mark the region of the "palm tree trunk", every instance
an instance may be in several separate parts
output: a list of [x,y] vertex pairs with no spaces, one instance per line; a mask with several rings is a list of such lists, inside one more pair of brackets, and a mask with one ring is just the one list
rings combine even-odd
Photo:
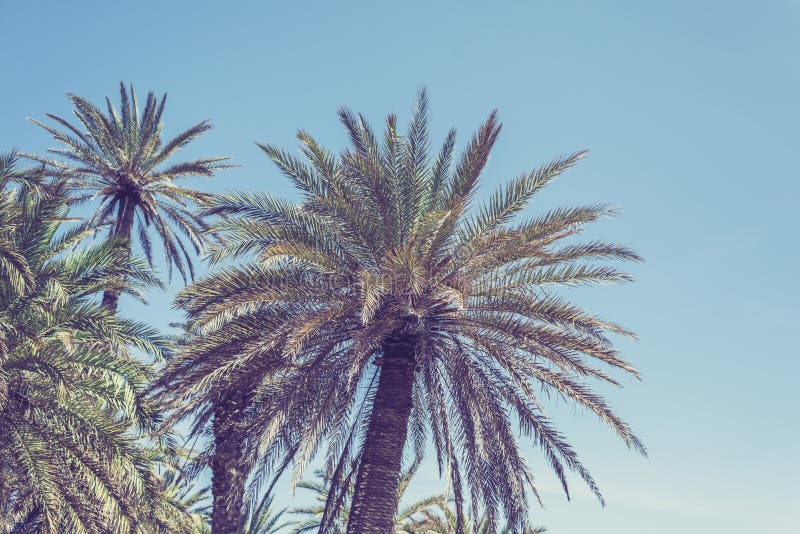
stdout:
[[358,472],[347,528],[347,534],[389,534],[393,532],[394,520],[398,503],[398,487],[410,413],[412,405],[412,392],[414,380],[414,342],[411,338],[384,344],[379,380]]
[[211,461],[213,506],[212,511],[212,533],[217,534],[241,534],[244,527],[243,506],[246,474],[242,466],[245,441],[245,433],[241,423],[248,398],[242,391],[237,391],[227,398],[216,403],[214,414],[213,428],[215,451]]
[[[113,237],[127,240],[128,246],[126,257],[130,257],[131,251],[131,237],[134,219],[134,207],[133,203],[127,200],[121,200],[116,223],[113,232]],[[101,306],[112,314],[116,314],[118,306],[118,302],[121,291],[113,290],[108,290],[104,292]]]

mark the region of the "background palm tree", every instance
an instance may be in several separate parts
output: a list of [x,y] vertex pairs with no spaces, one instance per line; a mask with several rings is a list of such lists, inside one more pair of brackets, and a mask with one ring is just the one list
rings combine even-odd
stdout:
[[[115,317],[95,303],[95,297],[121,276],[131,283],[154,283],[145,263],[134,258],[124,264],[119,261],[125,245],[116,240],[78,247],[89,232],[83,225],[65,230],[67,198],[63,182],[44,182],[40,174],[16,173],[14,155],[0,158],[0,225],[3,257],[11,258],[0,281],[0,514],[0,524],[13,525],[20,532],[144,532],[136,527],[138,518],[151,513],[159,505],[146,452],[138,440],[158,422],[156,414],[140,395],[152,371],[142,357],[130,358],[130,349],[163,361],[165,348],[155,331],[139,323]],[[19,272],[17,277],[8,274],[13,268]]]
[[[246,510],[242,522],[242,534],[276,534],[283,531],[286,527],[291,526],[292,522],[288,521],[281,521],[287,509],[276,510],[272,507],[273,501],[273,496],[266,493],[260,502],[251,510]],[[209,513],[201,528],[194,531],[194,534],[211,534],[214,532],[210,515]]]
[[[194,456],[184,451],[179,451],[176,457],[169,456],[157,459],[157,481],[160,488],[162,505],[159,509],[160,514],[147,522],[158,532],[197,534],[212,534],[211,518],[212,514],[211,501],[212,497],[211,486],[198,487],[193,479],[195,468],[191,463],[186,463]],[[243,511],[242,526],[242,534],[276,534],[291,523],[280,521],[287,509],[275,510],[272,505],[274,497],[266,492],[260,500],[251,507]]]
[[143,524],[146,520],[148,528],[155,532],[183,534],[195,534],[205,532],[210,505],[210,490],[208,486],[200,487],[188,476],[183,468],[189,458],[189,452],[180,449],[173,454],[169,451],[165,454],[153,448],[153,470],[159,496],[159,505],[151,517],[139,519]]
[[[292,508],[290,512],[306,518],[298,521],[291,532],[297,534],[312,532],[328,532],[332,534],[344,534],[349,516],[349,508],[346,504],[341,507],[336,517],[329,517],[327,524],[322,524],[322,520],[326,515],[326,508],[329,502],[329,478],[320,470],[316,470],[315,475],[315,480],[305,480],[297,486],[313,492],[318,504]],[[424,532],[417,528],[429,517],[436,517],[436,509],[446,505],[447,498],[444,494],[439,494],[420,499],[398,508],[395,515],[393,533],[396,534]],[[402,500],[408,488],[420,465],[419,461],[415,461],[402,472],[397,490],[398,494],[398,502]],[[347,491],[347,497],[351,497],[354,489],[352,483]]]
[[[29,158],[45,164],[54,172],[69,179],[71,186],[78,192],[72,202],[99,199],[99,206],[90,221],[92,228],[110,226],[110,235],[130,243],[134,231],[152,268],[153,263],[151,238],[148,230],[152,227],[162,243],[169,274],[175,266],[185,280],[194,276],[192,259],[186,241],[197,252],[201,251],[205,238],[206,227],[201,218],[190,211],[191,205],[207,196],[199,191],[177,185],[178,181],[190,176],[212,176],[216,170],[229,167],[224,163],[228,158],[205,158],[182,162],[169,161],[177,151],[210,129],[210,121],[202,121],[167,141],[162,140],[162,118],[167,94],[158,99],[153,92],[148,93],[144,109],[140,114],[133,86],[129,93],[120,82],[120,110],[115,109],[106,97],[106,113],[81,97],[69,94],[79,125],[74,125],[60,117],[48,114],[56,126],[49,126],[35,120],[30,120],[48,132],[62,145],[49,151],[62,157],[58,160],[29,154]],[[116,308],[123,281],[119,281],[118,286],[109,288],[103,295],[103,306],[113,312]]]
[[244,534],[275,534],[291,524],[287,521],[281,522],[283,516],[286,512],[286,508],[279,510],[273,509],[273,495],[269,494],[265,494],[258,503],[248,514],[247,519],[243,530]]
[[[250,469],[246,454],[247,426],[252,410],[250,390],[257,384],[248,377],[234,373],[228,381],[229,387],[218,384],[176,411],[162,423],[162,428],[169,428],[191,413],[190,438],[206,437],[207,447],[191,461],[190,469],[193,476],[204,468],[210,468],[213,501],[211,513],[211,526],[215,534],[229,532],[239,534],[245,527],[249,517],[246,511],[262,492],[259,485],[247,494],[246,482]],[[179,353],[186,352],[199,341],[198,334],[190,325],[177,323],[173,325],[184,329],[184,335],[175,341]],[[164,374],[152,384],[150,390],[157,394],[171,379]],[[232,344],[236,345],[237,340],[231,339]]]
[[34,283],[34,275],[27,263],[23,253],[19,249],[17,243],[16,224],[19,219],[19,204],[9,196],[13,193],[7,189],[12,184],[24,185],[28,191],[38,191],[41,172],[29,170],[21,171],[16,170],[17,155],[14,151],[7,153],[0,153],[0,183],[3,196],[0,215],[4,224],[0,229],[0,278],[10,291],[20,294],[32,288]]
[[519,222],[514,220],[539,190],[585,155],[584,151],[557,159],[513,180],[475,207],[477,183],[501,128],[493,111],[451,169],[456,136],[452,130],[437,155],[429,156],[427,97],[422,92],[406,136],[397,133],[395,116],[388,116],[384,133],[378,138],[364,118],[344,109],[339,114],[352,144],[337,157],[299,131],[303,161],[267,144],[261,147],[301,192],[299,205],[259,193],[235,193],[211,199],[206,213],[223,215],[216,227],[221,241],[210,249],[212,262],[252,257],[245,265],[222,268],[181,292],[176,299],[200,337],[169,364],[157,383],[178,413],[189,414],[204,402],[209,391],[249,391],[254,412],[247,422],[251,463],[257,458],[256,483],[269,471],[281,473],[292,457],[295,482],[318,447],[326,446],[325,469],[331,475],[327,515],[334,517],[342,503],[340,497],[355,477],[348,533],[391,532],[397,505],[397,487],[404,448],[421,457],[427,440],[432,440],[441,472],[449,477],[460,523],[465,499],[494,526],[505,520],[513,531],[527,525],[528,491],[538,494],[519,446],[514,424],[539,447],[568,494],[566,471],[575,471],[602,502],[601,492],[571,446],[543,412],[543,400],[553,393],[595,413],[632,448],[644,452],[641,442],[586,381],[620,385],[602,366],[639,376],[612,345],[610,335],[633,336],[628,330],[592,314],[552,293],[555,287],[627,281],[628,274],[596,262],[603,259],[640,260],[634,252],[622,246],[596,241],[580,244],[573,239],[586,224],[615,213],[605,204],[557,209]]
[[[300,517],[293,526],[292,533],[296,534],[312,532],[326,531],[332,534],[342,534],[346,531],[347,518],[349,514],[349,507],[345,505],[341,507],[335,517],[328,518],[328,524],[325,529],[321,529],[321,520],[324,514],[329,497],[329,479],[322,470],[316,470],[314,480],[303,480],[297,487],[313,492],[316,503],[303,506],[297,506],[289,510],[291,514],[295,514]],[[352,486],[347,492],[348,498],[352,493]]]
[[[409,531],[418,534],[457,534],[459,522],[456,510],[447,501],[437,508],[427,508],[421,512],[421,517],[416,520]],[[527,527],[520,531],[514,530],[510,527],[506,526],[498,530],[493,527],[484,515],[476,524],[468,517],[464,517],[460,520],[462,531],[466,534],[491,534],[495,532],[502,534],[514,534],[518,532],[522,534],[543,534],[547,532],[546,527]]]

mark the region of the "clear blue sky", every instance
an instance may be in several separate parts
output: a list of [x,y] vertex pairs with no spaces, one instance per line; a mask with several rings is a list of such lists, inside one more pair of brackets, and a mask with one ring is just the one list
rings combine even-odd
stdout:
[[[595,201],[614,201],[625,208],[622,218],[600,224],[595,233],[636,247],[648,260],[634,269],[637,284],[580,291],[575,298],[586,306],[639,332],[641,340],[624,346],[645,377],[609,394],[614,404],[644,438],[652,455],[647,460],[630,453],[595,420],[564,405],[552,409],[599,481],[609,503],[605,510],[581,491],[567,504],[535,451],[530,456],[543,487],[546,509],[532,514],[555,533],[624,534],[766,532],[796,532],[800,474],[797,380],[800,375],[798,347],[798,177],[800,2],[787,0],[758,2],[535,2],[230,2],[10,2],[4,3],[0,36],[0,149],[45,150],[50,140],[24,118],[69,113],[67,90],[97,100],[115,93],[119,80],[132,81],[139,90],[169,91],[165,131],[174,133],[206,117],[217,127],[186,152],[230,156],[241,166],[208,183],[209,189],[248,188],[289,195],[287,185],[252,143],[257,140],[294,148],[294,130],[304,128],[335,149],[345,142],[334,112],[342,103],[363,111],[377,123],[391,110],[407,118],[418,85],[429,87],[436,138],[454,124],[464,140],[493,106],[499,108],[505,128],[486,174],[486,188],[561,153],[589,147],[592,155],[542,195],[532,209]],[[153,295],[149,309],[124,300],[122,310],[162,327],[175,318],[166,295]],[[440,488],[427,470],[416,487],[421,492]]]

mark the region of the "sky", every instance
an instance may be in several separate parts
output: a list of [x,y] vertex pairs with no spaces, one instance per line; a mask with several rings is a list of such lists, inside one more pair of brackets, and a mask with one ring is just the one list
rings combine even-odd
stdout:
[[[608,503],[604,509],[573,478],[573,499],[567,502],[538,452],[525,445],[546,506],[532,505],[533,519],[556,534],[795,532],[800,490],[800,423],[796,381],[800,372],[797,332],[800,258],[797,233],[800,66],[800,5],[797,1],[529,2],[94,2],[68,1],[3,2],[0,38],[0,150],[42,151],[52,144],[45,133],[24,119],[71,113],[67,91],[101,102],[107,94],[116,100],[118,81],[133,82],[141,99],[148,89],[170,93],[164,119],[167,136],[209,117],[216,128],[185,150],[184,157],[228,155],[239,167],[193,184],[211,191],[249,188],[295,199],[287,182],[253,143],[257,140],[296,150],[295,131],[303,127],[331,149],[343,148],[346,139],[335,115],[338,106],[348,105],[379,124],[390,111],[406,122],[419,86],[429,89],[434,140],[442,140],[450,125],[458,128],[462,145],[492,108],[498,108],[505,126],[484,176],[483,192],[561,154],[589,147],[591,155],[536,198],[527,214],[563,205],[610,201],[623,207],[622,217],[600,223],[589,235],[634,246],[648,261],[632,267],[636,283],[570,292],[578,303],[639,333],[640,340],[620,345],[643,374],[643,380],[623,379],[624,389],[606,392],[612,404],[646,442],[649,459],[631,452],[598,421],[566,404],[553,404],[551,412],[599,483]],[[162,328],[178,318],[169,306],[179,278],[167,294],[152,294],[148,307],[123,299],[120,311]],[[442,489],[433,469],[424,469],[412,491],[421,496]]]

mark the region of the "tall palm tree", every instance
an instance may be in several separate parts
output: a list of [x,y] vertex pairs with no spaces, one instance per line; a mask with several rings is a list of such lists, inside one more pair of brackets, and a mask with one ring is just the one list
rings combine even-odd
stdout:
[[585,151],[565,156],[512,180],[476,206],[478,181],[502,126],[492,111],[452,169],[455,135],[452,130],[436,155],[429,154],[428,101],[422,91],[406,136],[399,134],[393,114],[388,117],[383,135],[378,138],[363,117],[343,108],[339,113],[352,145],[337,157],[300,131],[302,160],[268,144],[260,146],[303,196],[298,205],[262,193],[234,193],[211,199],[206,213],[223,216],[215,227],[221,240],[210,249],[212,262],[246,258],[244,265],[223,267],[180,293],[176,299],[201,337],[168,365],[157,383],[177,410],[185,415],[222,391],[249,393],[253,410],[246,427],[256,484],[270,471],[282,472],[291,457],[296,480],[309,459],[324,445],[326,470],[332,474],[326,518],[334,516],[350,480],[356,479],[347,528],[349,533],[384,533],[392,531],[404,448],[420,456],[428,439],[433,443],[441,472],[450,480],[460,523],[465,499],[493,525],[506,520],[513,531],[527,524],[528,489],[536,495],[533,477],[520,450],[515,427],[539,446],[567,493],[567,470],[575,471],[602,502],[600,490],[574,450],[544,412],[543,403],[553,393],[595,413],[632,448],[645,453],[641,441],[590,386],[588,380],[619,384],[602,366],[638,377],[638,372],[614,349],[610,335],[633,336],[628,330],[592,314],[553,292],[557,287],[628,281],[630,276],[597,260],[640,260],[636,254],[623,246],[597,241],[578,243],[574,238],[585,225],[615,212],[605,204],[556,209],[521,221],[516,218],[539,190],[585,155]]
[[[110,235],[130,243],[135,233],[149,262],[153,266],[152,241],[148,230],[152,227],[162,243],[170,277],[174,265],[185,280],[194,276],[192,259],[187,243],[198,253],[205,242],[206,226],[202,219],[190,210],[191,206],[206,196],[197,190],[181,186],[177,182],[191,176],[213,176],[215,171],[229,166],[224,163],[228,158],[205,158],[179,162],[171,161],[176,152],[212,128],[209,121],[202,121],[167,141],[162,140],[162,117],[166,101],[166,93],[158,100],[153,92],[148,93],[144,109],[140,114],[132,85],[129,93],[120,82],[120,110],[116,109],[107,97],[105,112],[80,96],[69,94],[79,124],[75,125],[56,115],[46,115],[57,124],[50,126],[36,120],[31,121],[49,132],[61,146],[49,150],[62,159],[57,160],[37,155],[25,155],[69,179],[73,188],[78,192],[75,201],[98,199],[100,203],[89,224],[96,228],[110,226]],[[103,295],[103,307],[115,313],[123,281],[116,287],[109,288]]]
[[[0,157],[0,219],[2,255],[13,260],[0,276],[0,515],[0,524],[13,524],[20,532],[144,532],[135,528],[139,516],[151,513],[158,504],[146,454],[138,439],[158,421],[152,409],[142,398],[142,391],[151,374],[150,366],[142,362],[145,354],[163,360],[165,347],[154,331],[141,324],[115,317],[97,304],[95,298],[120,276],[132,282],[153,282],[145,263],[134,258],[122,265],[119,260],[125,245],[113,240],[90,246],[78,246],[89,231],[83,226],[65,230],[67,198],[63,183],[42,182],[41,177],[14,172],[15,156]],[[130,350],[136,350],[141,358],[131,358]],[[17,269],[18,276],[9,276],[10,269]]]

